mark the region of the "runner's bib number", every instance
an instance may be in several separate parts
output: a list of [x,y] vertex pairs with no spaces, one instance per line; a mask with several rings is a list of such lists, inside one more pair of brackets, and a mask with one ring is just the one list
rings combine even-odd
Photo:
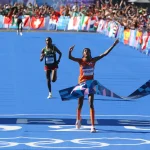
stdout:
[[92,68],[88,69],[83,69],[83,75],[86,76],[90,76],[94,74],[94,69]]
[[54,58],[52,57],[46,57],[46,64],[50,64],[54,63]]

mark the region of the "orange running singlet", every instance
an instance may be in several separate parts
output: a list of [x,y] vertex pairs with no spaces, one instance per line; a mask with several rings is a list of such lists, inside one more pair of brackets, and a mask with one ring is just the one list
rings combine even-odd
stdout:
[[78,83],[81,83],[86,81],[87,80],[93,80],[94,76],[94,72],[95,62],[93,61],[87,62],[82,59],[81,60],[79,63],[80,67],[80,73]]

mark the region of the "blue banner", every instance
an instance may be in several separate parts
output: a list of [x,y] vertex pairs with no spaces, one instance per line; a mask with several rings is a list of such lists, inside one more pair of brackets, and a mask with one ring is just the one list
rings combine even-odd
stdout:
[[112,97],[126,100],[135,99],[141,98],[145,96],[150,95],[150,80],[149,80],[140,87],[137,89],[132,93],[129,96],[125,97],[120,96],[116,94],[112,91],[108,89],[101,84],[96,80],[88,80],[86,81],[81,83],[75,86],[70,87],[65,89],[59,90],[59,93],[62,100],[63,101],[74,99],[76,99],[85,96],[85,95],[94,94],[110,97]]
[[4,18],[1,14],[0,16],[0,28],[3,28],[3,18]]
[[120,26],[118,34],[119,41],[123,42],[124,44],[124,27],[122,26]]
[[67,28],[68,22],[69,24],[70,17],[66,16],[61,16],[58,21],[57,26],[57,30],[66,30]]

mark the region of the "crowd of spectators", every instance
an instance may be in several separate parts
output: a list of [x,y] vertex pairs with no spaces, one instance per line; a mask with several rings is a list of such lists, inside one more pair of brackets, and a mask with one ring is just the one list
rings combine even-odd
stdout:
[[132,29],[136,29],[137,28],[142,30],[146,30],[150,31],[150,16],[148,12],[148,8],[142,8],[137,6],[133,3],[129,3],[125,0],[119,0],[121,1],[115,3],[111,0],[97,0],[96,4],[88,5],[81,3],[75,2],[74,5],[66,4],[68,5],[61,5],[59,9],[60,10],[55,10],[54,7],[50,6],[46,3],[40,6],[36,5],[38,4],[33,4],[29,3],[26,5],[20,3],[16,3],[13,5],[10,4],[0,5],[0,15],[8,16],[13,15],[17,15],[15,14],[19,12],[17,11],[22,11],[24,15],[27,15],[39,17],[44,16],[44,17],[48,16],[52,17],[53,16],[59,17],[60,16],[71,16],[69,17],[76,16],[85,16],[96,17],[99,19],[111,20],[115,20],[120,23],[120,24],[126,28]]

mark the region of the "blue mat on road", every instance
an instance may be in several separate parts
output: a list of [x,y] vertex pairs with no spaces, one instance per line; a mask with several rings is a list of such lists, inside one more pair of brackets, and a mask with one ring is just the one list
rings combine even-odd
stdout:
[[[107,97],[100,95],[95,95],[95,108],[96,116],[95,120],[97,133],[90,133],[90,126],[89,105],[86,96],[85,99],[82,114],[82,127],[79,131],[75,128],[77,101],[76,99],[69,101],[62,101],[59,92],[62,89],[76,85],[78,80],[79,70],[78,64],[68,59],[68,51],[69,47],[75,44],[76,46],[73,52],[74,57],[82,57],[82,50],[86,47],[90,47],[93,57],[101,54],[113,44],[114,40],[100,34],[94,33],[57,33],[27,32],[22,36],[17,36],[15,32],[1,32],[0,35],[1,40],[0,61],[1,74],[0,83],[0,149],[16,150],[47,149],[91,149],[98,150],[96,149],[108,150],[112,149],[123,150],[150,150],[150,111],[149,107],[150,103],[150,96],[149,95],[136,99],[120,99],[112,97]],[[120,96],[124,97],[128,96],[140,87],[150,79],[150,57],[145,55],[134,49],[121,43],[119,43],[112,51],[111,53],[96,64],[95,73],[95,79],[110,90]],[[61,50],[63,54],[58,71],[58,79],[56,83],[52,83],[52,89],[53,99],[47,99],[48,93],[44,69],[44,63],[39,61],[41,51],[45,44],[45,38],[49,36],[52,37],[54,44]]]

